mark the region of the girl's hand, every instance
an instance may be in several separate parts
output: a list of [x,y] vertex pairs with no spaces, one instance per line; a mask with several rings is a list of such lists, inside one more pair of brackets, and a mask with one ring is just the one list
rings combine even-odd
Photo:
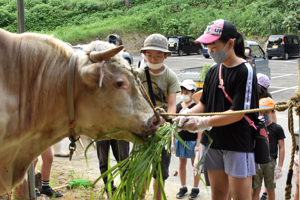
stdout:
[[[178,127],[183,130],[187,130],[191,132],[198,132],[206,130],[210,130],[212,127],[209,126],[210,117],[203,117],[191,116],[187,117],[183,116],[181,116],[174,118],[173,121],[178,121]],[[184,125],[182,125],[186,122],[188,122]]]
[[173,142],[171,145],[171,153],[174,154],[175,154],[175,148]]

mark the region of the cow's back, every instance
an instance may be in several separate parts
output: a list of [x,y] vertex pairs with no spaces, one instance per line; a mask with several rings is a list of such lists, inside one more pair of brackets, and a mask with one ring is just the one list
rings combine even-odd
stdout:
[[[66,90],[66,81],[65,77],[70,56],[73,51],[61,41],[57,40],[52,37],[38,34],[13,34],[0,29],[0,87],[2,95],[0,97],[0,113],[15,113],[16,115],[12,116],[15,123],[19,124],[19,128],[24,129],[36,126],[40,118],[47,112],[47,108],[51,108],[59,103],[54,101],[58,96]],[[49,105],[50,101],[53,105]]]
[[[0,28],[0,89],[1,93],[0,98],[0,168],[0,194],[6,191],[10,191],[15,183],[20,181],[23,177],[28,165],[33,159],[38,156],[38,152],[47,147],[45,143],[41,144],[40,140],[48,140],[52,142],[57,139],[52,138],[53,132],[59,131],[52,127],[61,127],[60,123],[66,123],[67,128],[67,114],[62,117],[61,113],[67,113],[66,98],[66,76],[68,68],[68,63],[73,52],[72,48],[62,42],[52,37],[33,33],[17,34],[9,33]],[[33,153],[27,156],[29,147]],[[55,119],[61,118],[61,122]]]

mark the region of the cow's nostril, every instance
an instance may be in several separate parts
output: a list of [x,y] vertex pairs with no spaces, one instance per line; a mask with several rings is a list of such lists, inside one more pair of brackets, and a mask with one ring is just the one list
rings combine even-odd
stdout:
[[155,134],[160,125],[160,119],[157,119],[155,115],[152,116],[152,117],[148,119],[147,124],[147,128],[148,130],[144,132],[143,131],[143,135],[147,136]]
[[159,125],[160,121],[160,117],[158,120],[156,116],[153,116],[152,120],[152,124],[150,125],[155,126]]

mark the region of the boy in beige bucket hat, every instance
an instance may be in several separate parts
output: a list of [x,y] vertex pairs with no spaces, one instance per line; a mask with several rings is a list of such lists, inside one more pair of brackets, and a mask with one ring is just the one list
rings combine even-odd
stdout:
[[[172,53],[168,49],[168,43],[167,38],[160,34],[152,34],[145,39],[143,49],[142,47],[141,51],[145,56],[149,70],[154,99],[156,107],[160,107],[165,109],[169,113],[176,113],[176,93],[181,91],[180,89],[179,82],[175,73],[169,68],[164,64],[164,60]],[[165,148],[162,152],[161,167],[164,184],[169,175],[169,167],[171,156]],[[136,70],[139,72],[139,77],[143,85],[149,93],[146,75],[145,68],[140,68]],[[155,198],[157,200],[161,200],[161,189],[162,188],[158,187],[157,192]],[[153,188],[155,192],[156,173],[153,176]]]
[[159,34],[153,34],[146,38],[146,40],[144,42],[144,46],[141,50],[141,51],[150,50],[155,50],[167,53],[171,53],[168,49],[168,42],[166,38],[163,35]]

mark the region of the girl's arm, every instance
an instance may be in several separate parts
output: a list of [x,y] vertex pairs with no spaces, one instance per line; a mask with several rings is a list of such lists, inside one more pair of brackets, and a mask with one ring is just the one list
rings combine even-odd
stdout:
[[[199,132],[198,131],[197,140],[196,146],[199,147],[200,150],[200,143],[201,137],[203,132],[201,132],[203,131]],[[200,154],[200,151],[199,152]]]
[[205,111],[205,105],[200,101],[199,103],[188,111],[188,113],[204,113]]
[[[210,117],[209,126],[214,126],[212,127],[218,126],[222,126],[234,123],[241,120],[244,116],[246,114],[242,113],[238,113],[240,114],[224,115],[218,115]],[[224,112],[233,112],[233,110],[228,110]]]
[[[209,126],[222,126],[234,123],[235,122],[240,121],[244,116],[244,114],[242,113],[238,114],[228,115],[218,115],[210,117],[210,121]],[[198,104],[188,111],[188,113],[204,113],[205,111],[205,105],[200,101]],[[225,112],[231,112],[234,110],[229,110]]]
[[168,96],[168,107],[167,112],[170,113],[176,113],[176,93],[170,93]]

